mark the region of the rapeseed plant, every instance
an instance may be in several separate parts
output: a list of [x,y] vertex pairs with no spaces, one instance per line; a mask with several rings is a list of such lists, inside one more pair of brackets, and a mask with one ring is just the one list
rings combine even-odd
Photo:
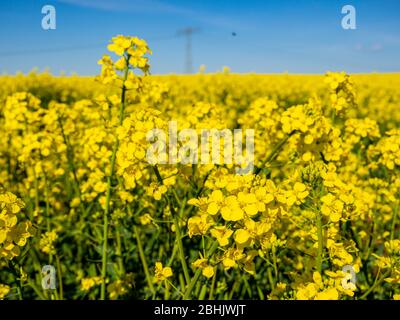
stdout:
[[[325,76],[270,75],[236,75],[225,69],[222,73],[187,76],[150,76],[149,47],[143,39],[118,35],[113,38],[108,48],[111,53],[100,58],[101,73],[96,79],[79,77],[53,77],[47,73],[0,77],[0,136],[2,143],[0,151],[0,299],[161,299],[400,299],[400,242],[399,238],[400,158],[400,78],[398,74],[351,75],[329,71]],[[244,175],[237,174],[235,163],[198,163],[160,163],[147,161],[146,150],[157,138],[148,139],[148,131],[157,129],[167,132],[169,121],[174,121],[177,131],[189,128],[199,133],[204,129],[253,129],[255,134],[254,170]],[[44,265],[55,265],[57,289],[45,290],[41,287],[41,270]]]

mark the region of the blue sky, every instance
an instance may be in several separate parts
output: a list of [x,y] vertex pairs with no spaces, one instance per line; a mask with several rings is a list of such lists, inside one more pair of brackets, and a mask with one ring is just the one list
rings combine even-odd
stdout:
[[[193,66],[196,71],[203,63],[209,73],[219,70],[224,66],[229,66],[233,72],[283,73],[323,73],[328,70],[354,72],[387,72],[400,71],[400,1],[396,0],[206,0],[199,1],[159,0],[0,0],[0,73],[29,72],[34,66],[42,70],[47,67],[53,73],[57,74],[63,71],[67,73],[76,72],[83,75],[99,73],[98,59],[105,53],[108,40],[116,34],[135,35],[146,39],[154,53],[151,59],[152,73],[183,73],[185,63],[185,39],[176,36],[177,30],[187,27],[199,28],[200,32],[193,36]],[[344,30],[341,26],[341,8],[347,4],[354,5],[357,13],[357,30]],[[44,31],[41,27],[42,14],[41,9],[46,3],[56,7],[57,29]]]

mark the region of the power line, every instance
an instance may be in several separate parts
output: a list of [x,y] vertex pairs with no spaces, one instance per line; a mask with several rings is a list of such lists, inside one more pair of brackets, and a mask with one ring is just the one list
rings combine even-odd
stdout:
[[[101,48],[105,48],[109,43],[92,43],[94,44],[86,45],[67,46],[61,47],[54,47],[35,49],[28,50],[24,50],[6,51],[0,52],[0,57],[14,56],[21,55],[30,55],[50,53],[61,52],[77,51],[84,50]],[[171,36],[166,36],[154,37],[146,38],[146,41],[156,41],[172,39],[177,37],[177,35],[169,35]]]

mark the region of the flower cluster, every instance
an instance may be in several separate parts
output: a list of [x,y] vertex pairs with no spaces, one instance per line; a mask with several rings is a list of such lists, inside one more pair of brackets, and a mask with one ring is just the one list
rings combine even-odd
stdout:
[[30,221],[19,221],[21,209],[24,208],[24,203],[13,194],[9,192],[1,192],[0,195],[0,258],[4,258],[10,260],[20,255],[22,246],[23,248],[26,244],[28,239],[34,235],[34,229]]

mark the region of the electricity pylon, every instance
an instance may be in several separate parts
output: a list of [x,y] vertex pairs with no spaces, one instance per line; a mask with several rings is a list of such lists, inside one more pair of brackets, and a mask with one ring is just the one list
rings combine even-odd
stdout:
[[184,36],[186,39],[186,52],[185,57],[186,55],[185,62],[185,73],[190,74],[193,72],[192,51],[192,35],[195,33],[201,32],[199,28],[195,28],[187,27],[189,28],[182,29],[177,32],[177,36]]

